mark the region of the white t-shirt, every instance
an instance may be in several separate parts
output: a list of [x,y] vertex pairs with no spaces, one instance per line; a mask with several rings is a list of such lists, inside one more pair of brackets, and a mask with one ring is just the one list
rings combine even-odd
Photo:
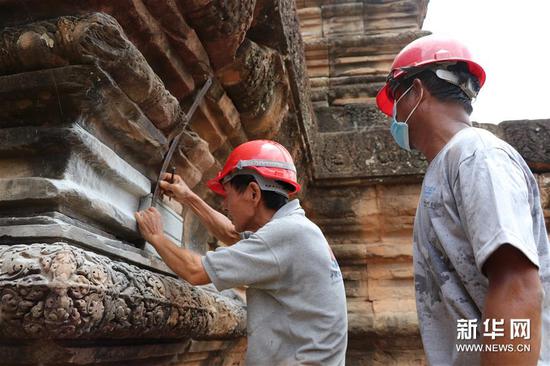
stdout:
[[[432,365],[479,365],[480,352],[475,350],[466,351],[461,344],[481,344],[485,334],[513,325],[489,322],[486,330],[482,318],[484,303],[488,288],[488,280],[481,270],[486,260],[503,244],[509,244],[517,248],[534,264],[538,267],[544,291],[542,348],[539,365],[550,365],[550,261],[548,236],[541,207],[539,190],[534,177],[524,160],[515,149],[488,131],[472,127],[463,129],[453,137],[431,162],[425,175],[414,227],[414,262],[417,309],[421,334],[428,362]],[[478,325],[472,334],[468,334],[466,320]]]
[[218,290],[235,287],[246,286],[248,348],[245,365],[254,366],[285,366],[302,364],[344,366],[347,341],[347,314],[345,292],[341,271],[327,242],[320,229],[306,217],[296,198],[280,208],[269,222],[258,230],[232,246],[219,248],[203,257],[203,265],[211,280]]

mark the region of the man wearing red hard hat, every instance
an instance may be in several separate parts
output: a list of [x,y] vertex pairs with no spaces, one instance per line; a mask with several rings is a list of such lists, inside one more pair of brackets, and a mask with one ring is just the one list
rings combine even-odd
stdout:
[[550,250],[537,183],[526,163],[515,149],[486,130],[472,127],[469,117],[472,110],[471,103],[485,82],[485,72],[472,58],[467,48],[457,41],[432,35],[420,38],[407,45],[395,58],[386,83],[376,96],[379,110],[392,118],[390,132],[398,145],[405,150],[417,149],[430,161],[424,179],[414,225],[414,247],[413,251],[417,308],[420,330],[428,363],[435,365],[550,365]]
[[248,349],[246,359],[246,365],[344,365],[347,342],[347,315],[344,285],[339,267],[325,238],[319,228],[306,217],[297,199],[289,200],[289,196],[300,190],[292,157],[282,145],[270,140],[255,140],[240,145],[230,154],[223,169],[207,184],[211,190],[224,197],[223,205],[231,219],[213,209],[199,197],[176,174],[172,183],[168,174],[160,186],[165,192],[192,209],[211,233],[227,245],[202,256],[175,245],[164,236],[160,214],[153,208],[135,214],[142,236],[152,244],[171,269],[185,280],[197,286],[212,282],[218,290],[246,286]]

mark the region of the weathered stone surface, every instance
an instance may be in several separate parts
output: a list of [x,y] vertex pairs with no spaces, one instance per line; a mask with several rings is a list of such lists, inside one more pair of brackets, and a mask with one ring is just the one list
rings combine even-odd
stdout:
[[[93,66],[69,66],[52,69],[28,72],[0,77],[0,115],[2,119],[0,127],[37,126],[60,126],[78,121],[88,130],[98,135],[101,140],[118,154],[128,159],[130,163],[149,174],[152,164],[159,164],[167,146],[166,139],[140,110],[113,82],[104,72]],[[109,105],[113,108],[100,108],[101,105]]]
[[537,172],[546,172],[550,171],[550,139],[550,120],[523,120],[521,121],[507,121],[503,122],[498,125],[501,130],[505,140],[517,149],[532,169]]
[[244,366],[244,358],[243,356],[246,351],[246,340],[243,339],[236,343],[222,342],[218,341],[204,342],[192,342],[189,351],[182,356],[178,357],[178,360],[171,364],[172,366],[193,365],[211,365],[234,366]]
[[[298,166],[311,159],[307,134],[313,127],[300,35],[293,1],[206,1],[147,0],[25,1],[6,0],[0,3],[0,23],[3,27],[0,49],[1,136],[12,140],[0,148],[0,181],[9,194],[0,197],[0,245],[41,242],[53,249],[61,242],[110,256],[105,263],[127,262],[139,265],[146,278],[145,268],[171,276],[172,272],[156,257],[144,249],[132,216],[141,197],[151,191],[170,138],[183,129],[183,112],[188,110],[198,90],[209,76],[215,81],[186,129],[173,163],[190,186],[197,184],[197,192],[211,200],[201,183],[212,176],[235,145],[254,137],[271,137],[285,143],[296,157]],[[242,363],[244,347],[235,340],[242,332],[221,331],[207,338],[231,337],[234,341],[223,343],[187,342],[192,332],[184,329],[181,333],[157,332],[158,338],[148,336],[159,326],[144,322],[145,334],[128,330],[119,334],[103,331],[120,327],[115,318],[103,317],[92,335],[69,333],[79,328],[72,323],[76,300],[63,296],[73,290],[54,283],[53,287],[48,287],[54,294],[58,329],[69,332],[64,340],[41,333],[32,342],[22,327],[19,345],[0,341],[0,356],[13,363],[58,365],[98,363],[108,365],[132,363],[145,365],[196,364],[222,365]],[[185,211],[185,245],[203,252],[212,240],[204,228]],[[226,320],[210,316],[205,332],[236,319],[231,312]],[[189,305],[220,306],[195,295]],[[37,273],[24,280],[42,286],[41,278],[50,276]],[[170,326],[183,328],[186,319],[170,319]],[[18,285],[5,282],[0,291],[17,290]],[[175,287],[173,293],[184,296],[188,288]],[[222,69],[238,74],[238,79],[228,78]],[[108,301],[101,300],[92,306],[110,306]],[[181,212],[182,206],[167,202],[170,207]],[[141,298],[133,291],[129,296],[138,302]],[[29,257],[25,252],[17,260]],[[76,129],[83,138],[76,138]]]
[[[345,184],[346,180],[360,179],[364,183],[374,183],[382,179],[386,182],[420,181],[428,164],[417,150],[410,153],[398,148],[389,132],[389,119],[378,111],[374,106],[359,104],[341,106],[317,107],[316,111],[320,133],[315,149],[315,176],[319,179],[326,179],[326,184]],[[509,143],[519,151],[532,169],[536,172],[544,172],[550,169],[549,152],[546,143],[548,138],[548,120],[537,120],[535,121],[516,121],[504,122],[498,125],[475,123],[477,127],[487,129]]]
[[286,20],[283,25],[284,45],[284,49],[289,56],[286,62],[287,69],[290,76],[294,81],[291,85],[294,105],[297,110],[296,114],[298,118],[300,130],[303,136],[303,144],[305,151],[305,158],[307,163],[311,164],[312,160],[311,153],[312,148],[311,145],[316,136],[315,118],[313,115],[313,109],[310,100],[310,89],[309,80],[307,77],[306,64],[304,54],[304,46],[299,29],[299,20],[296,11],[296,7],[292,0],[282,0],[278,8],[280,15],[277,19]]
[[[9,18],[0,16],[0,23],[13,24],[27,23],[34,19],[52,18],[68,14],[85,14],[89,12],[100,11],[111,15],[121,24],[130,41],[136,45],[154,70],[163,80],[168,90],[181,101],[189,98],[193,91],[182,91],[177,87],[190,84],[185,80],[185,74],[191,73],[195,84],[202,84],[208,75],[212,75],[211,62],[217,65],[226,64],[222,59],[229,55],[231,59],[242,42],[251,22],[265,25],[274,24],[273,31],[266,33],[262,38],[263,44],[277,44],[284,37],[283,33],[292,27],[299,36],[297,22],[287,23],[288,15],[295,17],[294,2],[265,2],[255,7],[253,2],[214,2],[155,0],[142,1],[138,0],[124,0],[113,2],[104,0],[84,1],[77,4],[69,0],[58,0],[54,6],[48,6],[48,2],[32,3],[32,14],[20,5],[20,1],[6,0],[0,6],[0,14],[10,14]],[[219,140],[209,149],[213,151],[225,143],[212,130],[226,131],[227,127],[234,125],[236,109],[223,93],[209,94],[213,103],[206,102],[211,110],[206,113],[217,118],[209,119],[198,127],[202,127],[215,123],[209,136],[215,136]],[[186,22],[191,18],[195,20],[194,27],[198,29],[215,28],[214,32],[206,30],[200,40]],[[208,44],[214,38],[220,47],[211,47],[217,54],[210,54],[210,61],[201,42]],[[231,129],[229,138],[233,144],[243,142],[242,133],[236,130]],[[274,10],[268,18],[264,17],[266,7]],[[205,137],[200,128],[195,130],[201,137]],[[207,22],[209,18],[223,20],[214,22]],[[225,52],[229,45],[233,52]],[[302,44],[292,44],[299,49]],[[286,62],[293,64],[293,57]]]
[[374,98],[378,87],[384,81],[395,54],[406,44],[422,35],[428,34],[420,31],[407,31],[409,32],[383,34],[344,36],[306,40],[306,51],[308,66],[312,73],[309,77],[330,77],[331,88],[316,87],[312,90],[317,93],[316,101],[322,100],[321,96],[326,93],[329,105],[344,105],[352,103],[361,103],[375,105]]
[[[196,81],[204,81],[205,74],[210,74],[210,64],[207,54],[194,31],[185,21],[175,0],[145,0],[141,1],[117,1],[119,8],[117,15],[122,13],[126,2],[128,18],[119,17],[124,28],[140,32],[131,34],[131,38],[136,46],[142,50],[147,60],[162,60],[163,68],[156,71],[170,92],[175,98],[180,99],[191,94],[196,87]],[[154,38],[154,42],[146,41],[144,35]],[[137,28],[135,24],[141,25]]]
[[301,33],[304,40],[308,40],[310,38],[321,38],[323,34],[322,25],[321,7],[308,7],[304,8],[298,9],[298,14],[300,21]]
[[[315,176],[322,179],[347,177],[362,178],[369,181],[374,181],[386,178],[390,180],[394,177],[410,175],[414,178],[424,171],[426,165],[424,161],[418,158],[418,154],[412,154],[394,147],[394,143],[388,131],[384,130],[341,133],[320,133],[316,156],[318,163],[315,167]],[[402,182],[403,177],[397,179]]]
[[176,172],[178,175],[188,177],[186,182],[192,189],[202,178],[204,173],[215,164],[215,160],[209,150],[209,146],[207,142],[199,137],[195,132],[190,130],[182,135],[177,152],[174,157],[174,165],[176,168]]
[[[133,252],[134,245],[141,245],[132,214],[138,209],[141,198],[151,192],[151,182],[134,167],[144,171],[154,180],[157,176],[157,167],[160,163],[166,147],[166,139],[129,99],[113,84],[110,78],[94,66],[69,66],[0,77],[0,93],[3,97],[3,127],[0,131],[0,157],[1,185],[6,189],[0,203],[4,213],[17,216],[28,215],[39,212],[58,210],[65,214],[61,220],[46,226],[30,219],[25,225],[2,228],[6,239],[31,240],[33,236],[58,240],[69,238],[80,245],[121,257],[127,256],[128,260],[172,273],[162,263],[152,259],[141,250]],[[212,164],[213,159],[204,147],[205,142],[190,132],[185,134],[180,149],[193,153],[195,164]],[[181,225],[174,237],[181,237]],[[67,220],[68,216],[75,217],[77,221]],[[93,132],[110,146],[97,139]],[[134,166],[127,163],[122,157],[131,161]],[[111,234],[124,241],[114,240]],[[71,228],[76,224],[82,228]],[[20,108],[11,108],[15,104]],[[88,230],[96,231],[93,235]]]
[[38,238],[44,242],[51,243],[63,240],[76,246],[99,253],[143,267],[153,269],[159,272],[173,276],[175,275],[155,253],[142,249],[143,241],[138,239],[132,243],[121,241],[111,234],[96,228],[86,223],[85,219],[74,218],[75,214],[59,207],[60,212],[44,211],[29,217],[32,213],[18,211],[12,214],[17,216],[0,219],[0,244],[25,243],[31,243]]
[[[323,86],[323,81],[329,82],[326,80],[317,80],[317,78],[326,78],[330,76],[329,53],[328,55],[329,45],[327,41],[319,41],[317,42],[312,42],[307,44],[306,52],[307,70],[314,92],[320,92],[316,89],[322,89],[318,86]],[[312,101],[317,101],[321,98],[313,94],[312,97]]]
[[410,0],[384,1],[366,0],[365,4],[363,21],[366,33],[401,32],[409,30],[414,30],[418,29],[418,25],[422,23],[427,13],[428,0]]
[[[176,123],[180,109],[177,101],[164,87],[162,82],[149,66],[141,54],[125,36],[122,29],[115,19],[102,13],[96,13],[81,18],[69,17],[62,17],[52,21],[32,23],[24,27],[12,28],[5,28],[2,33],[3,44],[1,46],[9,56],[0,58],[0,73],[4,75],[45,68],[51,68],[75,64],[97,64],[109,73],[129,98],[137,104],[159,129],[168,130]],[[119,62],[122,58],[126,62]]]
[[[50,6],[48,1],[32,2],[33,11],[29,13],[27,7],[22,7],[20,1],[6,0],[0,4],[0,23],[13,25],[26,24],[31,21],[64,16],[68,14],[85,15],[95,12],[101,12],[112,15],[122,27],[129,39],[141,52],[156,74],[160,76],[166,87],[177,99],[184,102],[193,97],[193,88],[203,84],[206,79],[213,74],[208,56],[194,30],[188,26],[184,19],[185,7],[180,12],[178,4],[171,0],[149,1],[133,0],[122,0],[114,2],[107,0],[89,0],[75,3],[71,0],[56,0],[54,5]],[[213,123],[219,128],[224,125],[233,126],[235,118],[238,114],[231,102],[224,93],[223,89],[218,88],[215,92],[211,90],[208,94],[207,106],[201,106],[201,110],[208,109],[208,115],[216,114],[216,119],[208,122]],[[11,14],[6,19],[2,14]]]
[[130,363],[134,364],[153,366],[170,364],[176,354],[182,354],[190,352],[191,340],[186,339],[182,341],[159,344],[151,344],[143,342],[137,347],[130,345],[89,346],[89,342],[69,342],[57,340],[49,340],[33,342],[29,344],[21,343],[9,347],[0,345],[0,353],[3,357],[3,365],[34,365],[45,364],[55,366],[62,366],[67,364],[112,366]]
[[[339,186],[326,185],[324,180],[315,180],[313,184],[323,184],[309,188],[305,208],[326,235],[342,269],[348,301],[348,311],[350,343],[347,354],[347,364],[360,365],[371,357],[386,361],[387,357],[404,363],[414,353],[420,360],[422,354],[414,301],[414,288],[412,274],[412,227],[418,199],[419,184],[386,184],[385,180],[380,184],[365,185],[359,181],[342,179]],[[338,183],[336,179],[330,183]]]
[[365,336],[357,339],[351,339],[348,346],[347,360],[347,364],[362,366],[381,366],[390,365],[421,366],[426,364],[421,342],[419,336],[400,336],[394,333],[390,338],[370,337]]
[[246,33],[252,23],[256,1],[252,0],[207,1],[195,0],[178,0],[180,8],[184,10],[185,15],[190,25],[196,30],[208,53],[215,69],[216,70],[232,62],[239,47],[243,41]]
[[[40,156],[46,152],[53,152],[43,165],[34,165],[34,171],[20,173],[18,177],[7,171],[0,181],[3,193],[0,203],[1,207],[23,207],[31,202],[40,203],[45,207],[55,208],[61,206],[87,217],[88,221],[101,227],[108,231],[113,230],[118,235],[132,239],[137,239],[133,214],[139,206],[140,198],[151,192],[151,182],[80,126],[76,125],[70,128],[21,127],[9,129],[0,129],[1,150],[5,154],[16,154],[21,151],[26,151],[27,155]],[[62,169],[53,172],[49,163],[51,160],[63,163]],[[19,164],[20,160],[3,159],[3,163],[16,168]]]
[[210,292],[206,292],[170,277],[160,275],[61,243],[0,246],[0,297],[1,315],[0,340],[54,339],[147,338],[174,338],[215,339],[243,335],[245,323],[245,313],[240,304]]
[[335,179],[342,182],[344,178],[362,179],[366,182],[374,182],[394,177],[402,182],[405,176],[409,176],[410,181],[418,180],[423,173],[427,165],[425,161],[418,152],[409,153],[399,148],[395,143],[389,132],[389,120],[379,112],[374,106],[353,104],[340,107],[316,107],[316,113],[318,118],[320,131],[315,150],[315,178],[320,179]]
[[[68,19],[62,18],[50,27],[60,27],[63,23],[63,19],[67,22],[71,21],[77,24],[73,27],[77,29],[83,28],[83,31],[73,31],[64,36],[58,36],[72,39],[77,38],[76,46],[63,45],[58,48],[46,49],[54,54],[52,62],[43,61],[42,67],[49,67],[56,66],[54,61],[65,57],[69,63],[82,61],[95,62],[112,74],[106,77],[102,70],[91,67],[87,70],[81,66],[67,66],[63,73],[56,69],[52,69],[49,76],[45,71],[37,71],[37,75],[30,74],[39,80],[50,81],[48,88],[55,88],[55,94],[47,94],[46,97],[50,97],[50,104],[56,113],[64,112],[59,103],[55,103],[60,99],[70,98],[66,93],[66,89],[70,88],[73,95],[71,95],[72,109],[64,113],[70,112],[81,114],[82,110],[77,109],[88,100],[87,109],[92,112],[88,119],[100,119],[104,121],[105,114],[122,114],[119,120],[127,119],[131,125],[133,117],[142,114],[141,109],[148,111],[160,105],[169,106],[171,102],[175,110],[163,117],[165,122],[156,121],[160,128],[169,126],[177,127],[182,125],[183,114],[176,100],[166,91],[158,78],[152,71],[138,51],[125,39],[124,35],[111,18],[98,14],[80,20]],[[184,162],[181,171],[187,172],[193,171],[196,177],[191,185],[193,185],[200,180],[204,171],[213,164],[213,157],[206,151],[202,159],[192,160],[202,168],[197,169],[192,163]],[[141,107],[138,109],[130,105],[122,111],[118,104],[107,99],[107,97],[118,97],[118,99],[126,99],[125,95],[117,91],[120,84],[125,94],[130,96]],[[101,48],[101,54],[96,50],[100,47],[101,37],[113,40],[108,36],[113,32],[126,44]],[[154,159],[155,155],[143,147],[131,144],[137,154],[141,155],[141,162]],[[113,85],[109,88],[103,88],[102,93],[90,94],[91,88],[97,86],[101,79],[103,85],[112,84],[111,78],[113,74],[119,85]],[[146,126],[156,141],[148,141],[154,144],[165,143],[164,136],[153,128]],[[17,88],[26,87],[28,91],[36,92],[37,87],[36,83],[31,82],[27,79],[15,85]],[[36,113],[37,103],[28,102],[25,99],[18,104],[26,107],[26,111],[30,113]],[[28,27],[30,29],[47,27],[48,22],[34,24]],[[84,84],[80,89],[74,81],[83,79],[89,81],[89,85]],[[117,107],[115,108],[99,108],[102,104],[97,103],[103,101]],[[66,75],[66,71],[73,73],[82,72],[84,75],[79,78],[75,75]],[[183,153],[198,146],[191,146],[189,140]],[[129,60],[129,64],[116,62],[120,57]],[[4,71],[14,72],[19,70],[10,69],[9,65],[5,66]],[[103,131],[107,138],[120,137],[120,136],[109,136],[109,131]],[[156,164],[160,162],[162,151],[157,156]],[[195,145],[199,144],[201,140],[193,137]],[[87,37],[91,31],[98,38]],[[40,43],[26,47],[40,48]],[[148,121],[140,124],[140,128],[147,125]],[[152,112],[154,117],[158,117],[158,112]],[[26,31],[22,30],[23,34],[37,31]],[[126,127],[126,134],[132,127]],[[115,128],[121,129],[118,125],[114,123]],[[134,135],[141,132],[133,130]],[[7,33],[11,34],[12,30],[7,29]],[[121,142],[111,144],[118,146]],[[7,79],[5,86],[10,85]],[[127,111],[128,107],[135,111]],[[80,35],[81,43],[77,42]],[[84,73],[90,71],[90,76]],[[95,29],[100,28],[99,34]],[[108,33],[101,36],[101,32]],[[147,120],[143,116],[140,120]],[[43,94],[38,95],[44,99]],[[92,27],[87,23],[93,23]],[[7,108],[8,112],[13,108]],[[88,46],[92,44],[95,48]],[[69,50],[77,55],[71,54]],[[76,51],[71,49],[76,47]],[[203,147],[201,151],[205,152]],[[196,153],[192,154],[197,157]]]
[[301,21],[307,25],[302,29],[306,47],[306,60],[312,88],[312,97],[317,123],[316,136],[312,145],[313,161],[313,178],[307,193],[305,208],[326,235],[342,270],[348,299],[349,341],[347,365],[422,364],[423,358],[414,302],[414,288],[412,274],[412,229],[419,191],[418,185],[427,166],[426,161],[417,153],[409,153],[398,148],[389,132],[389,119],[378,111],[375,105],[376,93],[383,84],[395,54],[406,44],[423,34],[419,29],[425,14],[426,3],[413,1],[357,1],[339,2],[319,0],[303,0],[297,2]]
[[[284,121],[279,134],[274,138],[286,146],[294,157],[295,163],[299,172],[303,172],[302,182],[306,181],[311,174],[312,146],[316,138],[316,128],[310,100],[310,90],[305,63],[304,50],[295,1],[291,0],[257,0],[256,15],[250,30],[247,34],[248,38],[259,44],[264,44],[279,51],[283,55],[284,65],[289,78],[290,94],[291,98],[289,112]],[[295,136],[291,136],[295,131],[300,132]]]
[[[4,96],[0,105],[5,107],[0,113],[3,118],[2,125],[6,127],[25,125],[58,125],[69,124],[75,121],[94,134],[118,154],[144,173],[151,179],[156,179],[160,165],[167,147],[166,138],[148,119],[135,104],[129,100],[103,71],[92,66],[69,66],[60,68],[25,73],[0,77],[0,95]],[[184,134],[179,147],[182,158],[174,161],[179,173],[186,174],[191,171],[198,177],[188,183],[192,186],[201,179],[203,172],[209,169],[214,163],[214,159],[208,150],[208,144],[194,132],[189,130]],[[19,108],[12,108],[14,104]]]
[[304,30],[307,34],[311,34],[313,29],[318,29],[317,33],[329,35],[378,34],[382,33],[399,32],[410,30],[416,30],[426,15],[428,0],[420,0],[375,1],[371,0],[338,2],[329,0],[297,0],[296,4],[300,10],[300,14],[317,12],[322,14],[321,21],[312,24],[306,23],[308,27]]
[[281,55],[273,50],[266,47],[262,47],[249,40],[245,40],[237,52],[236,57],[233,63],[219,70],[217,74],[241,115],[241,120],[247,135],[251,138],[257,138],[262,136],[268,138],[273,137],[278,130],[288,108],[288,88],[287,79]]
[[[336,2],[328,0],[297,0],[306,50],[306,57],[317,124],[317,134],[312,145],[314,172],[303,206],[325,233],[342,269],[348,300],[349,338],[347,365],[425,365],[416,317],[412,268],[412,232],[421,181],[428,164],[418,152],[408,153],[398,148],[389,132],[390,119],[380,113],[375,106],[376,93],[383,84],[395,55],[405,44],[427,33],[419,30],[426,12],[427,1],[398,0],[394,1],[358,1]],[[507,140],[523,154],[533,171],[548,171],[547,121],[505,122],[500,125],[475,124]],[[540,174],[538,178],[546,218],[550,216],[546,175]]]
[[322,26],[322,34],[329,37],[344,34],[348,35],[353,34],[363,34],[365,31],[363,21],[364,4],[361,2],[345,2],[347,3],[335,4],[327,4],[321,6]]
[[[178,98],[188,95],[193,89],[195,80],[204,81],[204,74],[208,74],[209,66],[208,57],[193,29],[188,26],[175,6],[174,1],[167,0],[159,1],[122,0],[114,2],[106,0],[89,0],[76,3],[70,0],[56,0],[53,5],[46,1],[26,1],[26,6],[21,6],[21,2],[8,0],[0,3],[0,23],[12,25],[23,24],[38,20],[68,15],[81,15],[94,12],[102,12],[113,15],[125,30],[132,43],[138,47],[149,62],[156,66],[163,64],[154,70],[165,82],[171,93]],[[33,12],[28,12],[31,7]],[[9,17],[3,17],[4,13]]]

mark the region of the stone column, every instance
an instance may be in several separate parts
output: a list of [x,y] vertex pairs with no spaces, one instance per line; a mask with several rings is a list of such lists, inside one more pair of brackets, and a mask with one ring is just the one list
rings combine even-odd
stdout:
[[411,234],[421,178],[427,163],[418,157],[400,150],[395,146],[389,133],[387,119],[378,112],[375,105],[375,94],[384,82],[394,56],[403,46],[424,33],[419,30],[426,12],[427,1],[400,1],[349,1],[336,4],[323,1],[298,1],[298,11],[306,52],[306,63],[312,89],[312,98],[317,124],[317,133],[313,150],[313,178],[308,189],[307,210],[325,233],[342,268],[348,301],[349,341],[347,364],[353,365],[388,364],[419,364],[424,360],[417,326],[413,287]]

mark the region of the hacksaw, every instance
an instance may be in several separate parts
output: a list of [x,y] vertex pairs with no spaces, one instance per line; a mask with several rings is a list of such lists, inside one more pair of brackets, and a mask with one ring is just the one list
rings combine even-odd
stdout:
[[212,83],[212,77],[208,78],[196,97],[188,112],[184,115],[182,125],[180,128],[181,130],[171,141],[169,149],[165,155],[160,173],[158,177],[153,195],[151,202],[151,206],[155,205],[159,199],[160,193],[160,183],[163,177],[167,170],[173,155],[179,143],[180,138],[184,133],[187,125],[191,119],[195,111],[207,92]]

